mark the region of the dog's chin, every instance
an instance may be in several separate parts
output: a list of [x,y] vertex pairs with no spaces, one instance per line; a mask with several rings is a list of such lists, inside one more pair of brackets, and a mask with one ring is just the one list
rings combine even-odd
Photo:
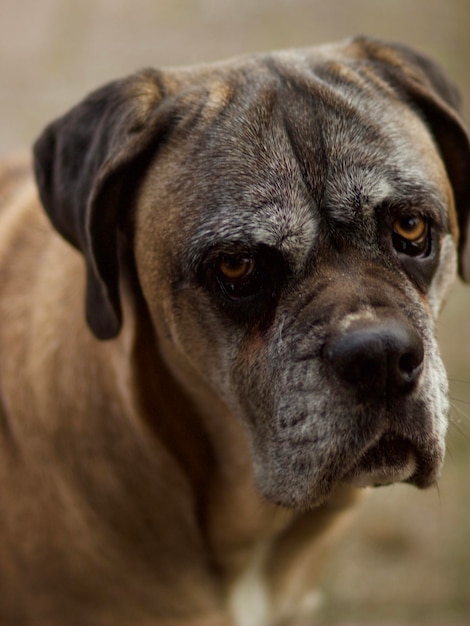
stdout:
[[337,486],[341,484],[359,488],[383,486],[401,482],[407,483],[419,488],[426,488],[436,484],[442,464],[442,456],[437,448],[422,449],[406,438],[390,433],[385,433],[376,440],[369,443],[362,452],[349,459],[347,453],[342,456],[341,471],[337,463],[323,469],[315,468],[315,463],[303,465],[305,471],[301,471],[297,463],[295,469],[286,462],[283,472],[280,467],[284,464],[276,464],[267,472],[258,466],[257,480],[260,490],[269,501],[282,506],[299,510],[311,509],[323,504],[331,495]]
[[398,482],[414,482],[414,477],[418,475],[418,454],[414,444],[400,437],[386,434],[379,441],[367,449],[350,471],[343,477],[343,481],[357,487],[379,486],[388,485]]

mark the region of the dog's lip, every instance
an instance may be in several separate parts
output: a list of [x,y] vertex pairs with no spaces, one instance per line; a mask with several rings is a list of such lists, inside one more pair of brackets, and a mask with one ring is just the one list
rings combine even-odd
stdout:
[[419,455],[416,446],[409,440],[393,433],[386,433],[377,440],[367,447],[360,457],[346,473],[342,480],[357,487],[378,486],[387,485],[398,482],[413,482],[413,477],[417,474],[419,463]]

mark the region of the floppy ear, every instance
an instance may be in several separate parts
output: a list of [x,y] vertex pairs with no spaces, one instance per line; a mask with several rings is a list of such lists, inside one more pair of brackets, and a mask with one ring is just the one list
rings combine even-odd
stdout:
[[154,150],[159,138],[168,129],[169,117],[168,107],[163,107],[159,76],[156,71],[148,70],[129,78],[108,84],[90,95],[68,113],[47,127],[34,146],[34,159],[36,178],[42,203],[54,226],[67,240],[84,253],[87,273],[86,300],[86,313],[88,324],[96,336],[101,339],[113,338],[119,333],[122,317],[119,293],[118,231],[123,212],[131,202],[138,180],[138,170]]
[[405,46],[385,43],[367,38],[358,38],[353,42],[360,45],[365,52],[368,59],[374,61],[374,66],[379,68],[381,75],[420,113],[434,137],[444,162],[454,193],[460,234],[459,249],[459,270],[462,277],[470,283],[470,145],[469,136],[459,112],[460,106],[460,98],[457,89],[437,64],[427,57],[416,52]]

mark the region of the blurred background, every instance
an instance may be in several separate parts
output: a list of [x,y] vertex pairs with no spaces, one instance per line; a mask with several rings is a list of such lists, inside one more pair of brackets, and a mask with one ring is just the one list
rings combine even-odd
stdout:
[[[168,66],[210,61],[241,53],[316,44],[363,33],[409,43],[437,58],[462,89],[466,119],[470,122],[470,0],[26,0],[0,0],[0,155],[26,150],[45,124],[100,84],[145,66]],[[440,341],[451,381],[452,413],[445,470],[438,489],[423,492],[401,485],[373,491],[328,565],[322,583],[324,602],[318,617],[318,625],[397,625],[459,626],[470,625],[470,286],[456,285],[439,324]]]

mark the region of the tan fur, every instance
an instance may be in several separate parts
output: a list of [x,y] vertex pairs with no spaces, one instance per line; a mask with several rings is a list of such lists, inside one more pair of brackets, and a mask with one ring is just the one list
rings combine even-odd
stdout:
[[[85,325],[82,312],[82,270],[80,256],[54,233],[38,206],[37,195],[29,177],[13,193],[10,186],[18,180],[17,168],[5,165],[10,175],[4,178],[1,197],[8,197],[8,206],[2,207],[0,295],[0,353],[9,357],[2,361],[2,394],[6,412],[18,416],[13,424],[3,412],[0,420],[3,443],[0,478],[2,499],[8,503],[0,522],[1,534],[10,538],[8,543],[0,542],[1,578],[8,595],[2,607],[8,623],[9,606],[20,602],[18,582],[26,586],[35,584],[28,572],[41,572],[37,594],[27,598],[37,625],[51,623],[40,616],[48,614],[50,599],[42,597],[48,584],[69,585],[72,597],[76,592],[81,604],[63,614],[68,623],[107,624],[151,624],[145,616],[153,608],[176,615],[171,621],[158,621],[159,625],[177,626],[180,611],[183,625],[227,626],[232,619],[219,608],[222,597],[229,594],[250,563],[252,550],[260,541],[267,546],[267,558],[275,561],[264,569],[275,598],[283,598],[282,589],[286,585],[290,593],[283,601],[291,605],[310,589],[318,569],[309,567],[308,578],[292,581],[296,558],[315,562],[327,538],[315,541],[351,501],[341,493],[325,505],[323,514],[316,512],[308,526],[310,552],[305,550],[305,539],[297,533],[300,516],[262,501],[254,486],[249,447],[242,428],[212,394],[195,382],[196,410],[180,387],[169,381],[164,386],[169,415],[160,412],[158,423],[147,413],[159,400],[160,389],[146,389],[144,398],[133,384],[134,369],[151,368],[160,381],[167,375],[156,353],[148,354],[147,338],[133,321],[114,343],[96,343]],[[158,590],[151,571],[138,562],[148,550],[155,551],[155,569],[176,577],[173,598]],[[94,461],[82,476],[68,445],[73,438],[81,438],[83,451]],[[68,552],[67,544],[78,541],[80,549],[66,566],[67,577],[60,578],[60,565],[52,558],[56,551]],[[91,621],[85,617],[101,596],[113,598],[113,610],[102,608]],[[188,437],[201,428],[207,433],[211,448],[198,449]],[[21,570],[8,555],[8,546],[20,552],[27,569]],[[201,519],[195,519],[190,506],[196,493],[200,494]],[[219,571],[221,588],[214,589],[206,568]],[[108,493],[108,499],[88,501],[89,491]],[[213,563],[207,564],[201,539],[211,548]],[[28,470],[19,475],[8,470],[21,461]],[[118,590],[124,581],[135,581],[123,598]],[[57,398],[56,385],[69,389],[69,398]],[[116,461],[129,475],[129,481],[115,473]],[[26,393],[22,381],[25,376],[32,382],[31,391]],[[157,475],[165,480],[155,487],[148,480]],[[137,511],[145,511],[146,525],[137,519]],[[120,528],[114,529],[109,518],[118,516]],[[74,358],[77,344],[81,346],[80,363]],[[176,503],[167,496],[168,492],[179,493]],[[30,412],[31,401],[38,409],[33,416]],[[272,545],[280,555],[269,557]],[[20,477],[20,482],[8,480],[12,475]],[[186,597],[186,606],[181,606],[180,597]],[[183,475],[179,462],[187,466]],[[157,540],[164,533],[164,543]]]

